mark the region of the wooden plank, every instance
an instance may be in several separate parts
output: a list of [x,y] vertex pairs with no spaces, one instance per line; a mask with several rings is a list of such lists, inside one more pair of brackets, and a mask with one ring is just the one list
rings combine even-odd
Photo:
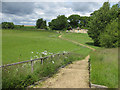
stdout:
[[[2,65],[2,66],[0,66],[1,69],[2,67],[13,66],[13,65],[18,65],[19,64],[27,63],[32,61],[37,61],[37,60],[45,59],[53,56],[52,55],[51,56],[46,56],[46,57],[38,58],[39,59],[27,60],[27,61],[22,61],[22,62],[12,63],[12,64]],[[61,55],[66,53],[61,53]],[[58,54],[54,54],[54,55],[58,55]],[[59,54],[60,55],[60,54]]]

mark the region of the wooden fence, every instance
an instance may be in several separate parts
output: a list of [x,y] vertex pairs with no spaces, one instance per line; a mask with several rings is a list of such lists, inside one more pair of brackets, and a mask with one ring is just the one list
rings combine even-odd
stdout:
[[2,68],[15,65],[22,64],[26,63],[31,62],[31,72],[33,72],[34,68],[33,70],[34,62],[34,61],[41,60],[41,64],[43,65],[44,60],[48,58],[52,58],[51,59],[55,56],[58,56],[59,59],[60,55],[64,55],[63,56],[66,54],[70,55],[69,54],[71,53],[58,53],[60,54],[55,54],[48,56],[44,57],[31,60],[24,61],[10,64],[8,64],[0,66],[0,68]]

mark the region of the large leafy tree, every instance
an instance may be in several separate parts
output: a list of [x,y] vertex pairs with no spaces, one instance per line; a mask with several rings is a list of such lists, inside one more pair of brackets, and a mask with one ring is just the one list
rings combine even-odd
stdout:
[[102,7],[98,10],[92,13],[90,18],[91,18],[89,26],[90,27],[88,31],[89,36],[94,40],[94,45],[96,45],[106,47],[115,47],[120,46],[116,44],[119,44],[118,41],[119,40],[117,36],[120,36],[116,34],[119,32],[118,29],[118,20],[117,20],[119,13],[118,15],[118,11],[120,8],[119,9],[118,4],[112,6],[112,8],[110,8],[109,2],[105,2]]
[[69,24],[67,20],[67,16],[66,18],[65,15],[60,15],[58,16],[56,17],[58,18],[51,20],[53,21],[49,22],[49,27],[53,30],[64,30],[68,28]]
[[118,38],[118,18],[114,20],[107,25],[104,32],[102,34],[101,32],[100,39],[100,45],[103,47],[109,48],[116,47],[120,46],[119,42],[118,41],[120,38],[119,36]]
[[42,29],[46,29],[47,25],[46,24],[46,20],[44,20],[41,18],[42,19],[38,19],[36,22],[36,28]]
[[90,19],[91,18],[89,26],[90,27],[88,31],[88,35],[94,40],[94,45],[95,45],[99,46],[100,44],[99,39],[100,33],[104,32],[104,28],[106,27],[107,23],[111,22],[110,21],[110,15],[109,14],[110,6],[109,2],[105,2],[101,8],[97,11],[96,10],[93,14],[92,12]]
[[89,25],[90,17],[85,16],[81,16],[83,17],[80,17],[80,26],[78,27],[83,28],[87,28]]
[[80,15],[78,15],[72,14],[74,15],[70,15],[68,18],[69,23],[73,29],[74,28],[75,28],[79,26],[80,22]]

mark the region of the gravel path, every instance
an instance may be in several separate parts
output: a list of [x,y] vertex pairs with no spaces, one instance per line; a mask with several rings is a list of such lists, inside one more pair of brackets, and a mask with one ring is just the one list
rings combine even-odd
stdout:
[[[90,88],[89,85],[89,74],[88,65],[88,61],[90,57],[89,54],[85,59],[78,61],[72,62],[74,63],[67,66],[66,67],[59,70],[58,73],[53,76],[54,77],[49,78],[42,83],[42,86],[40,85],[35,86],[34,88]],[[95,49],[90,47],[77,42],[69,39],[63,38],[61,34],[60,36],[57,36],[60,38],[64,40],[70,41],[76,44],[78,44],[82,46],[84,46],[94,51],[95,51]]]
[[84,60],[76,61],[69,65],[64,68],[60,69],[57,74],[54,75],[54,77],[48,78],[44,83],[43,81],[43,86],[38,85],[34,88],[89,88],[89,73],[88,66],[89,54]]

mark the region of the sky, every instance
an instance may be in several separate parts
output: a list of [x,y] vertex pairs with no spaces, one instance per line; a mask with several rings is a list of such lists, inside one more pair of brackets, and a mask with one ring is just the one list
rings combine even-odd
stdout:
[[[51,21],[51,20],[56,18],[59,15],[65,15],[67,17],[71,15],[72,14],[77,14],[81,16],[90,16],[90,15],[93,11],[97,10],[102,6],[103,2],[2,2],[2,13],[0,10],[0,14],[2,14],[2,22],[13,22],[14,24],[21,25],[34,25],[36,24],[36,20],[40,18],[42,18],[47,21],[47,23]],[[114,3],[111,3],[111,5],[114,5]]]

